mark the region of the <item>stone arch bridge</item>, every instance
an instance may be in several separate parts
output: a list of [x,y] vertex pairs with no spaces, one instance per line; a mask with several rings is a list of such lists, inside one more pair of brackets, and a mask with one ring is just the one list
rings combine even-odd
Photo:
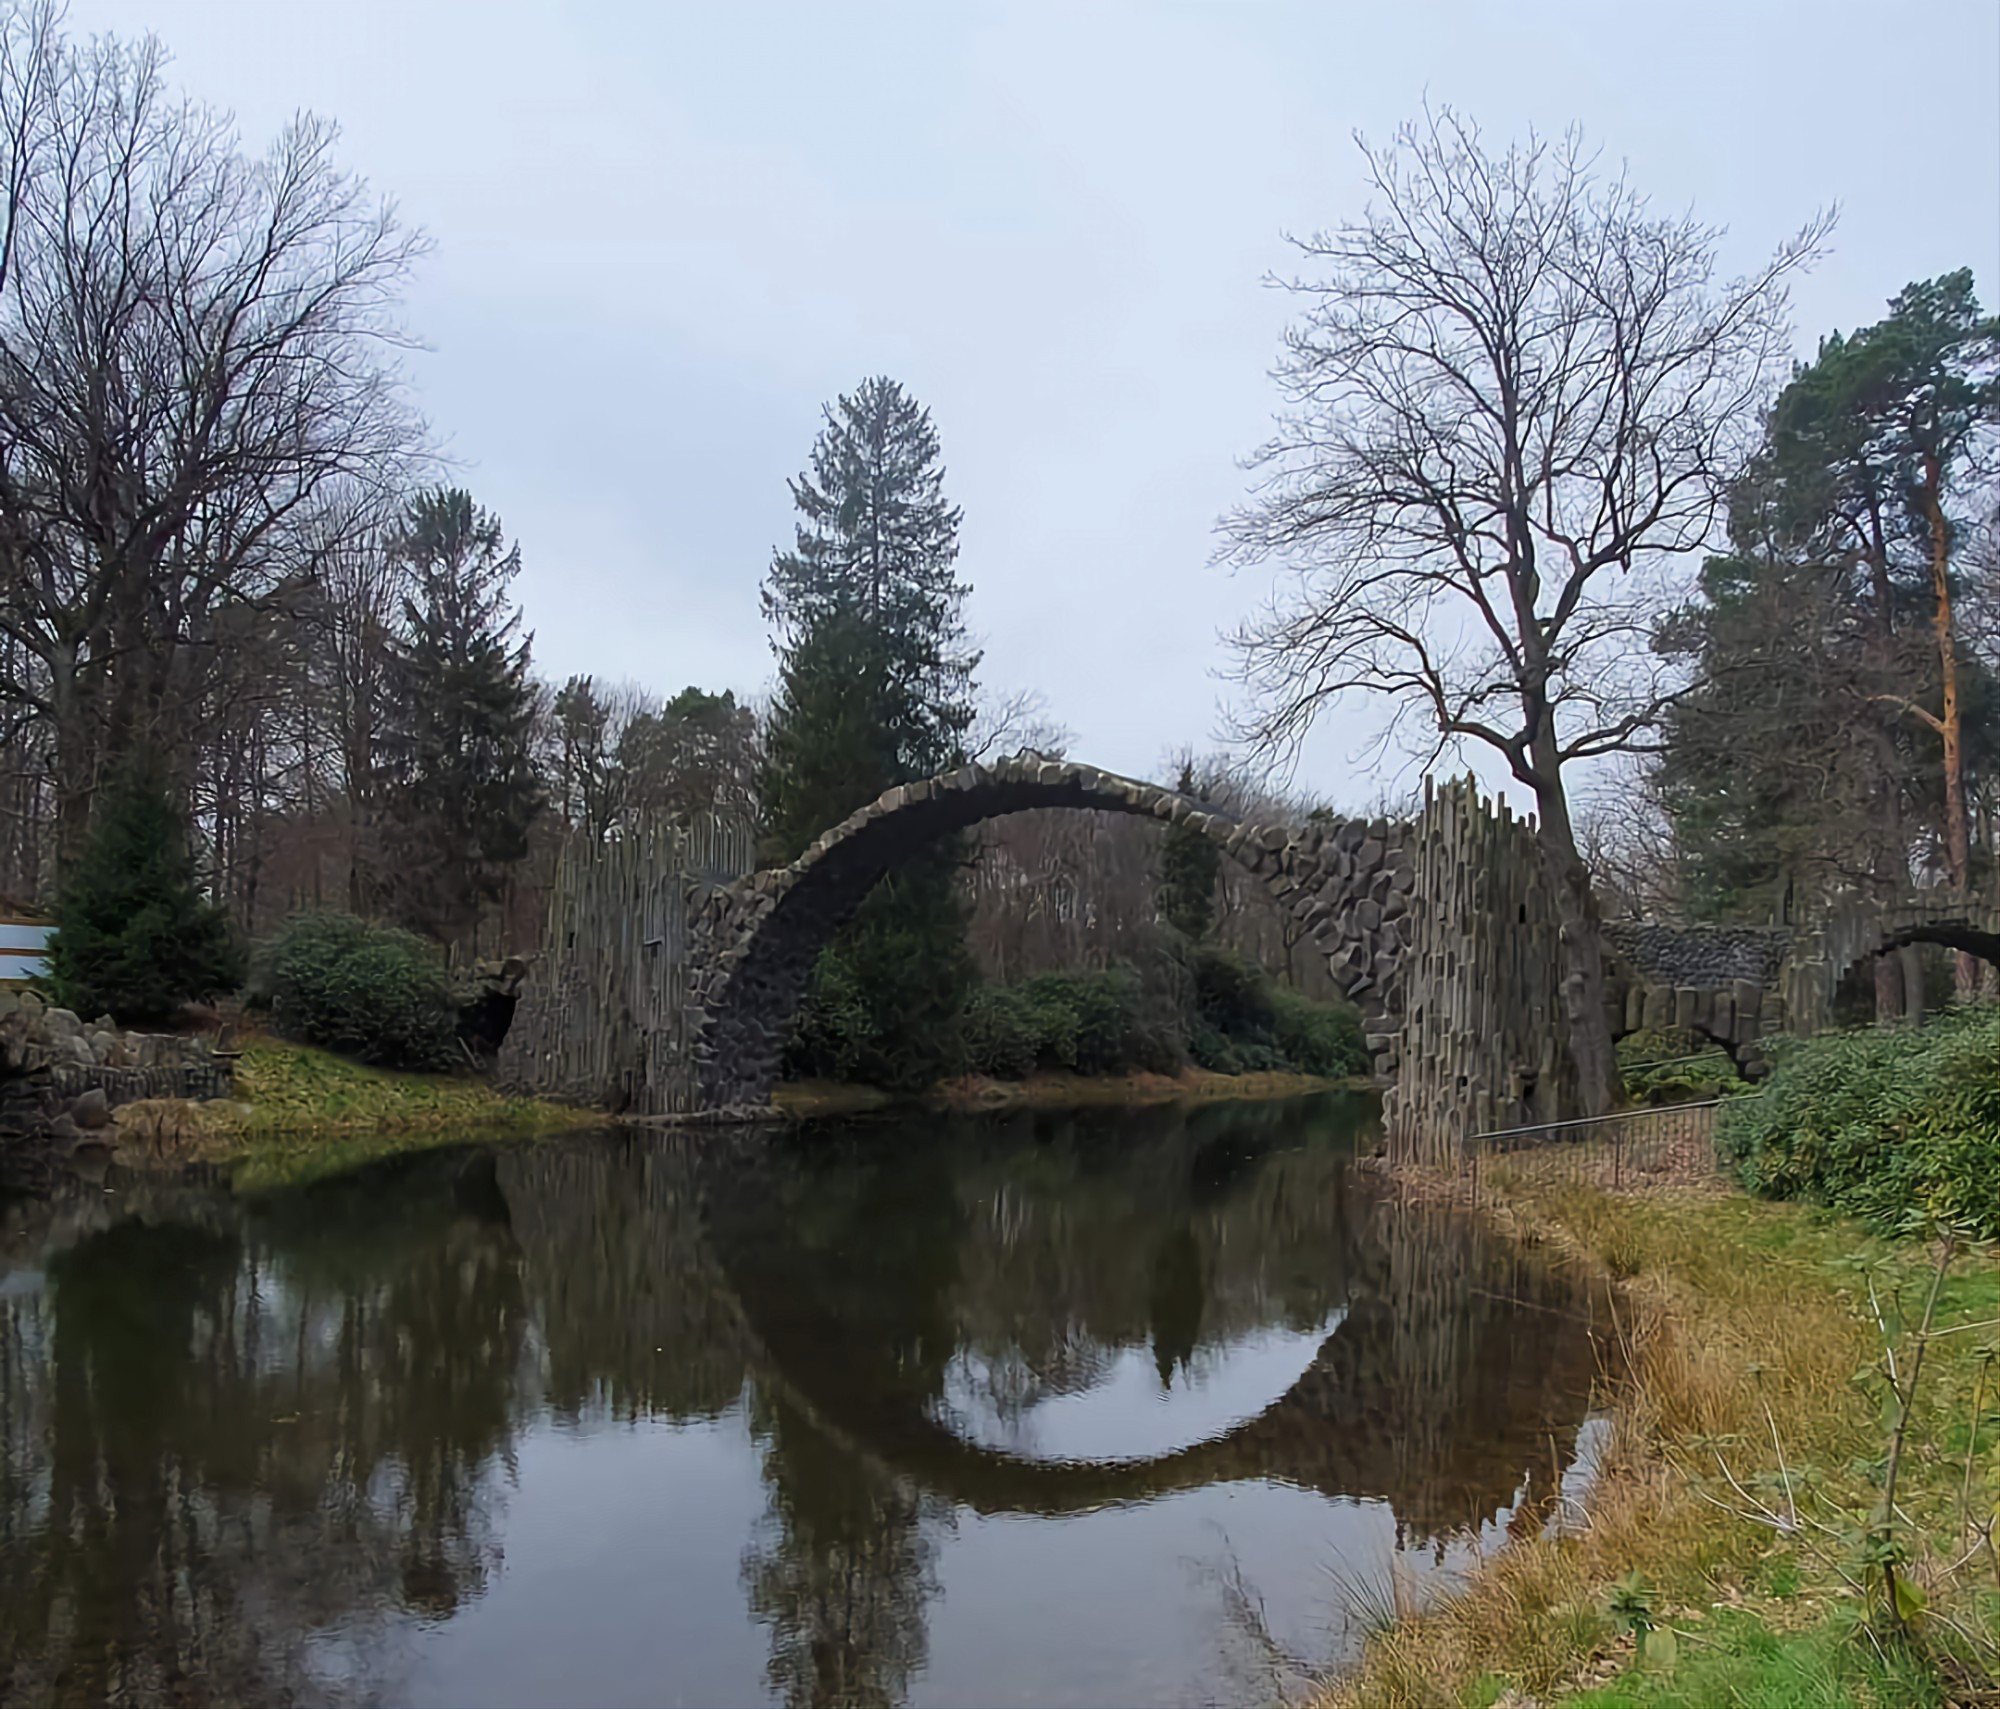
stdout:
[[1380,820],[1298,828],[1241,823],[1169,790],[1076,764],[1023,757],[963,770],[889,791],[819,838],[798,860],[715,892],[699,910],[697,944],[708,949],[688,995],[701,1020],[695,1057],[703,1102],[727,1105],[757,1103],[769,1095],[786,1031],[816,957],[833,932],[881,877],[927,845],[986,820],[1030,808],[1068,808],[1130,814],[1192,829],[1262,882],[1297,916],[1342,987],[1363,1011],[1380,1072],[1397,1069],[1403,1011],[1402,960],[1415,931],[1408,905],[1415,876],[1405,827]]
[[693,1106],[712,1109],[762,1105],[775,1080],[785,1035],[819,951],[877,881],[923,846],[992,818],[1029,809],[1065,808],[1135,815],[1194,830],[1263,884],[1296,917],[1342,991],[1360,1007],[1376,1072],[1397,1082],[1393,1104],[1410,1123],[1434,1106],[1495,1123],[1566,1109],[1567,1058],[1557,1039],[1556,927],[1528,824],[1481,802],[1468,784],[1433,792],[1415,821],[1344,819],[1290,826],[1243,823],[1169,790],[1074,762],[1027,754],[892,789],[826,833],[792,863],[715,889],[695,909],[686,995]]
[[[748,873],[748,836],[727,825],[569,853],[563,880],[592,905],[581,913],[558,885],[549,967],[537,971],[501,1058],[502,1078],[514,1085],[646,1115],[767,1109],[785,1037],[817,954],[876,882],[927,844],[1010,812],[1055,808],[1121,813],[1194,829],[1260,882],[1300,923],[1340,989],[1361,1008],[1376,1074],[1391,1084],[1384,1111],[1392,1146],[1444,1156],[1469,1134],[1579,1114],[1565,1035],[1559,924],[1531,822],[1481,798],[1469,781],[1430,786],[1413,819],[1327,819],[1294,826],[1242,822],[1170,790],[1076,762],[1023,754],[892,789],[830,830],[788,866]],[[1826,1027],[1841,979],[1864,959],[1907,942],[1936,941],[2000,960],[2000,912],[1931,897],[1839,908],[1807,928],[1725,929],[1628,922],[1610,926],[1609,1019],[1615,1037],[1647,1027],[1679,1027],[1717,1040],[1754,1076],[1770,1035]],[[564,1032],[589,1041],[589,1072],[563,1074]]]

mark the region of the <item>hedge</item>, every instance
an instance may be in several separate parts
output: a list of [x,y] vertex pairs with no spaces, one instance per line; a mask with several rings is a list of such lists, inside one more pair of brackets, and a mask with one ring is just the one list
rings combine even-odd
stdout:
[[1720,1129],[1722,1150],[1748,1188],[1765,1196],[1803,1199],[1857,1214],[1881,1229],[1945,1223],[1986,1239],[2000,1235],[2000,1006],[1978,1005],[1944,1015],[1916,1030],[1850,1032],[1785,1048],[1759,1093],[1726,1107]]

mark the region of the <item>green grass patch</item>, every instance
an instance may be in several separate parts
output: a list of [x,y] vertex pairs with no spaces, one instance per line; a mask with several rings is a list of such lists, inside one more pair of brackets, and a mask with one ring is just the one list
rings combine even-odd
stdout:
[[1723,1611],[1707,1621],[1693,1622],[1676,1630],[1676,1659],[1670,1668],[1640,1663],[1606,1685],[1584,1691],[1569,1700],[1580,1709],[1711,1709],[1719,1704],[1753,1709],[1939,1709],[1948,1700],[1934,1673],[1923,1666],[1878,1654],[1852,1632],[1826,1620],[1804,1630],[1780,1633],[1753,1614]]
[[602,1114],[499,1093],[483,1082],[466,1076],[391,1071],[364,1066],[315,1048],[262,1040],[246,1048],[238,1064],[235,1090],[239,1106],[219,1132],[219,1147],[232,1166],[232,1183],[249,1192],[320,1178],[383,1156],[438,1145],[520,1137],[603,1123]]

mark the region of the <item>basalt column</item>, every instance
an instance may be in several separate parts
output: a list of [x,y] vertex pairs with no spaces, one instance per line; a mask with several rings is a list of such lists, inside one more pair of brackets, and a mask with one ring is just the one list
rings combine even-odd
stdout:
[[1403,1033],[1397,1081],[1385,1098],[1385,1126],[1391,1156],[1435,1167],[1452,1164],[1471,1135],[1580,1114],[1563,1013],[1560,932],[1555,901],[1531,821],[1516,818],[1505,803],[1486,803],[1468,778],[1433,789],[1427,780],[1424,809],[1407,837],[1415,872],[1410,904],[1413,932],[1402,970]]

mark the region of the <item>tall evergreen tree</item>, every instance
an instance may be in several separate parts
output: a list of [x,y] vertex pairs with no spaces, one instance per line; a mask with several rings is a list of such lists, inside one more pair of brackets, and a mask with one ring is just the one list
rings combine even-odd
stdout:
[[[1898,580],[1916,589],[1931,656],[1917,681],[1936,685],[1932,704],[1909,685],[1895,697],[1903,716],[1935,739],[1944,799],[1940,850],[1949,881],[1963,893],[1972,880],[1965,713],[1966,667],[1954,612],[1958,579],[1953,567],[1958,531],[1949,510],[2000,422],[2000,320],[1981,313],[1970,269],[1909,285],[1891,301],[1886,319],[1844,338],[1834,334],[1780,400],[1771,435],[1774,455],[1817,476],[1819,538],[1870,563],[1886,628]],[[1959,989],[1969,995],[1977,974],[1972,956],[1960,955]]]
[[[793,859],[817,836],[885,789],[962,763],[978,655],[967,642],[961,609],[968,590],[955,576],[960,511],[945,500],[939,442],[928,413],[891,380],[875,377],[828,409],[807,470],[790,484],[799,519],[793,549],[775,554],[763,596],[781,672],[759,783],[768,856]],[[961,851],[954,840],[904,864],[870,895],[816,967],[801,1016],[794,1066],[898,1085],[920,1084],[956,1066],[958,1014],[972,978],[956,870]]]
[[1957,528],[1948,510],[2000,415],[2000,325],[1980,313],[1968,271],[1906,287],[1877,325],[1828,337],[1776,400],[1759,453],[1731,496],[1731,554],[1706,566],[1702,600],[1670,623],[1663,644],[1695,664],[1696,688],[1669,715],[1663,783],[1697,874],[1696,895],[1723,912],[1763,912],[1772,884],[1874,888],[1888,896],[1905,887],[1912,866],[1934,862],[1961,888],[1970,878],[1968,778],[1993,764],[1992,681],[1962,646],[1955,621]]
[[[813,635],[842,620],[855,626],[844,644],[853,648],[864,633],[877,651],[867,674],[877,723],[888,744],[888,776],[876,789],[845,804],[843,814],[895,782],[934,774],[958,762],[973,718],[972,678],[980,657],[967,642],[962,613],[968,587],[955,579],[961,511],[944,499],[939,440],[928,413],[893,380],[877,376],[828,409],[807,470],[789,484],[798,513],[794,548],[775,555],[762,600],[780,660],[787,660]],[[781,769],[766,776],[778,789],[777,817],[788,817],[787,777]]]
[[[1202,941],[1214,924],[1216,889],[1220,873],[1221,851],[1211,839],[1181,823],[1170,826],[1161,842],[1159,863],[1160,881],[1157,906],[1162,919],[1192,942]],[[1175,787],[1184,796],[1195,800],[1203,792],[1189,761],[1182,762]]]
[[404,600],[403,632],[394,645],[394,691],[381,747],[390,778],[380,885],[386,910],[402,923],[446,943],[459,941],[476,926],[480,907],[501,895],[509,872],[527,853],[529,831],[544,803],[534,764],[535,697],[528,676],[531,637],[518,635],[519,617],[507,594],[520,565],[519,548],[506,546],[500,520],[459,490],[436,489],[413,499],[398,547],[411,569],[414,592]]
[[241,980],[243,966],[226,917],[202,891],[188,846],[188,826],[156,756],[142,750],[128,757],[96,802],[84,847],[62,884],[50,957],[49,987],[54,1000],[88,1018],[107,1012],[123,1023],[156,1023],[171,1020],[185,1003],[232,991]]

